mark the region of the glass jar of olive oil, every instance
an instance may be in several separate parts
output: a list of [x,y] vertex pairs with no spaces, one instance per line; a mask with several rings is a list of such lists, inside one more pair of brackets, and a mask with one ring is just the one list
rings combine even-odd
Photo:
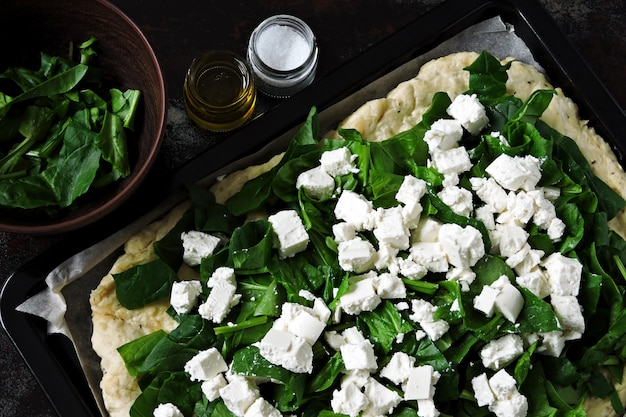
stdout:
[[214,131],[228,131],[239,127],[252,115],[256,101],[256,90],[251,72],[246,61],[235,54],[228,51],[217,50],[205,52],[193,60],[186,75],[184,83],[184,101],[187,112],[193,121],[201,127]]

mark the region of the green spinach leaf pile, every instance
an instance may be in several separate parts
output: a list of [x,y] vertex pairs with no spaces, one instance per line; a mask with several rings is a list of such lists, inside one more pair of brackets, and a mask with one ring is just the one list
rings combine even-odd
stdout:
[[97,40],[92,37],[78,46],[79,60],[41,53],[40,66],[37,70],[19,67],[7,68],[0,76],[0,148],[0,207],[7,209],[40,209],[53,216],[61,209],[68,207],[88,190],[103,187],[131,174],[126,130],[133,131],[136,111],[141,94],[139,90],[129,89],[125,91],[114,88],[104,91],[101,69],[91,66]]
[[[489,178],[488,166],[500,156],[531,156],[540,162],[541,176],[536,186],[557,191],[553,203],[556,214],[563,224],[562,234],[556,239],[531,222],[524,225],[529,247],[544,259],[555,253],[581,264],[580,285],[575,290],[586,330],[564,342],[556,355],[544,345],[550,334],[564,334],[564,325],[549,302],[554,295],[539,295],[516,282],[517,272],[497,250],[488,226],[474,215],[459,214],[439,197],[447,179],[429,161],[429,146],[423,138],[437,120],[450,118],[446,111],[453,101],[444,93],[437,94],[422,121],[411,129],[382,142],[366,142],[356,130],[339,130],[343,140],[319,139],[315,108],[293,139],[278,166],[246,183],[242,190],[224,204],[217,204],[211,192],[195,186],[189,187],[192,205],[173,230],[155,244],[156,260],[114,275],[119,302],[128,308],[138,308],[158,299],[168,298],[183,260],[182,233],[195,230],[221,237],[223,243],[197,267],[202,284],[199,303],[204,302],[215,289],[206,286],[212,274],[220,267],[232,267],[236,276],[236,291],[241,297],[219,324],[203,318],[195,307],[185,314],[168,311],[180,323],[173,332],[154,332],[118,348],[131,375],[137,376],[142,392],[131,409],[131,416],[150,416],[160,404],[172,404],[186,416],[239,416],[219,397],[209,400],[198,381],[193,381],[184,366],[200,352],[214,347],[228,365],[228,377],[243,375],[258,389],[258,394],[272,406],[270,415],[337,416],[348,408],[332,407],[347,379],[357,387],[350,398],[355,399],[377,383],[379,392],[394,398],[408,397],[407,382],[394,381],[382,375],[398,353],[406,354],[412,367],[429,366],[436,378],[425,382],[427,396],[433,407],[418,399],[398,400],[384,412],[364,405],[347,414],[410,416],[483,416],[492,415],[565,416],[585,416],[584,400],[591,396],[609,399],[617,414],[625,411],[613,385],[622,379],[626,349],[625,268],[626,244],[606,223],[624,207],[625,201],[594,175],[575,143],[539,119],[556,91],[536,91],[526,103],[506,94],[507,65],[484,51],[470,67],[470,94],[484,104],[490,122],[479,134],[464,133],[458,145],[466,148],[473,167],[459,175],[458,186],[473,192],[471,178]],[[446,272],[429,270],[420,277],[398,275],[405,291],[403,298],[383,298],[357,314],[339,313],[343,298],[369,271],[349,271],[339,265],[337,240],[333,238],[337,195],[348,190],[365,197],[377,209],[398,206],[397,193],[407,175],[423,180],[427,187],[421,199],[421,218],[477,230],[482,238],[483,256],[471,266],[472,280],[452,279]],[[295,372],[274,364],[260,353],[259,344],[280,318],[286,302],[313,308],[314,300],[322,300],[332,313],[321,336],[312,345],[312,372]],[[301,173],[318,166],[322,153],[346,147],[355,156],[355,170],[335,177],[335,194],[313,198],[295,183]],[[275,249],[271,222],[263,220],[246,221],[246,215],[261,208],[271,214],[283,210],[296,210],[309,236],[308,249],[283,258]],[[347,370],[348,359],[331,342],[332,337],[355,327],[366,339],[375,355],[376,367],[360,373]],[[475,308],[477,296],[504,276],[524,302],[513,321],[497,309],[489,315]],[[484,395],[497,397],[500,388],[491,384],[492,393],[476,391],[480,375],[490,378],[503,369],[527,404],[518,411],[497,409]],[[523,350],[494,368],[485,364],[481,355],[491,342],[513,335],[523,341]],[[416,319],[415,305],[431,305],[431,322],[446,322],[444,331],[432,338],[423,315]],[[373,232],[366,230],[356,233],[378,250],[381,245]],[[474,208],[481,206],[481,200],[473,194]],[[374,382],[358,383],[359,377]],[[408,258],[401,250],[396,256]]]

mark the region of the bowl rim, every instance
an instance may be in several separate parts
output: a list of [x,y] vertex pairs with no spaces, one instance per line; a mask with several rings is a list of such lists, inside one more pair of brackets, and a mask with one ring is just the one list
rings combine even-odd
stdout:
[[164,138],[165,126],[167,115],[167,96],[163,72],[155,52],[143,32],[134,21],[116,6],[106,0],[95,0],[95,2],[110,10],[127,24],[131,30],[135,32],[144,47],[148,52],[150,60],[156,71],[158,82],[158,90],[163,99],[156,112],[161,115],[154,141],[147,152],[146,163],[136,167],[128,178],[130,180],[126,186],[112,198],[90,211],[75,217],[71,217],[57,221],[52,217],[48,223],[36,224],[13,224],[0,221],[0,232],[6,232],[30,235],[48,235],[69,232],[91,224],[101,219],[113,211],[125,202],[137,191],[148,175],[154,164]]

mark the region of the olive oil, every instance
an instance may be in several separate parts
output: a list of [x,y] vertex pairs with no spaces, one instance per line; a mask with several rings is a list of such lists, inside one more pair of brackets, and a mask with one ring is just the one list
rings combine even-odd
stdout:
[[201,127],[215,131],[228,131],[240,126],[252,115],[256,101],[256,91],[253,79],[246,62],[235,54],[225,51],[210,51],[194,59],[188,71],[184,85],[184,98],[187,111],[192,120]]

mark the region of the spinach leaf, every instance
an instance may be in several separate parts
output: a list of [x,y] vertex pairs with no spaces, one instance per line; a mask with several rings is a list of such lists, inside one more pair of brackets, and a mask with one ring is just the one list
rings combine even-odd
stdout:
[[115,286],[116,295],[121,305],[128,309],[134,309],[142,307],[154,301],[169,297],[173,282],[177,281],[177,275],[171,268],[160,259],[136,266],[120,273],[113,275]]

